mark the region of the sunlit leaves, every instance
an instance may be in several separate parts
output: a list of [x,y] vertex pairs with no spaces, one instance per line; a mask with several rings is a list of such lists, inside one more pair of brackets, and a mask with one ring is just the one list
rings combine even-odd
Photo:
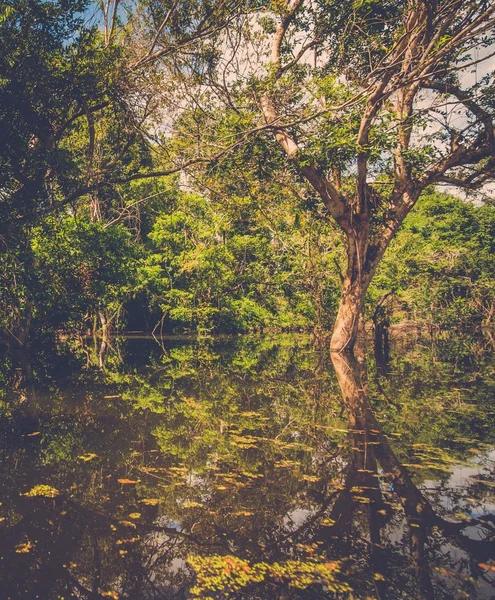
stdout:
[[52,498],[56,497],[59,493],[57,489],[51,486],[44,484],[40,484],[35,486],[30,490],[23,495],[30,497],[45,497]]
[[205,597],[205,594],[220,592],[224,596],[240,591],[252,583],[260,583],[265,580],[285,581],[290,587],[305,589],[315,584],[322,585],[328,590],[335,592],[346,592],[351,590],[348,585],[338,582],[337,578],[340,568],[339,562],[288,561],[281,563],[267,563],[263,562],[251,564],[247,561],[227,554],[226,556],[189,556],[188,561],[196,571],[197,580],[196,584],[190,591],[194,597]]

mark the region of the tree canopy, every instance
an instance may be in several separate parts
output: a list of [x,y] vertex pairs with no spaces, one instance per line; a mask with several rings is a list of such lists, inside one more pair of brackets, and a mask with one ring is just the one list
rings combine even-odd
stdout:
[[[279,2],[271,4],[231,1],[135,2],[64,2],[60,0],[9,0],[0,12],[0,123],[5,140],[0,151],[1,238],[3,331],[24,344],[33,318],[48,329],[95,327],[95,317],[103,330],[117,324],[124,314],[140,328],[184,328],[205,331],[242,331],[265,327],[334,329],[332,349],[351,350],[363,319],[366,298],[375,302],[391,291],[402,296],[402,304],[394,303],[395,317],[417,315],[422,299],[404,290],[433,285],[431,268],[424,259],[411,267],[414,252],[447,253],[435,302],[446,314],[430,310],[434,322],[444,322],[452,304],[461,321],[492,322],[490,209],[446,197],[431,186],[481,192],[483,201],[494,172],[494,86],[490,63],[493,53],[495,10],[490,2],[404,0],[400,2]],[[455,225],[439,241],[442,251],[428,245],[410,229],[392,268],[385,252],[422,194],[429,199],[414,219],[440,222],[440,215],[450,215]],[[472,262],[454,268],[456,248],[468,247]]]

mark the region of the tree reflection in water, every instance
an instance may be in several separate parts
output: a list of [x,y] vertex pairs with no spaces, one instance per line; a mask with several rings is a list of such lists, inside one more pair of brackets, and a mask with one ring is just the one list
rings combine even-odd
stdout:
[[491,358],[454,351],[454,361],[431,361],[431,349],[402,347],[386,378],[378,375],[367,378],[364,361],[341,355],[333,357],[333,372],[326,352],[311,347],[304,335],[273,338],[248,338],[205,345],[171,342],[164,356],[146,354],[147,369],[135,358],[141,353],[130,346],[123,364],[107,363],[104,370],[74,371],[69,380],[53,379],[54,360],[23,367],[37,380],[30,404],[36,404],[37,431],[26,431],[22,423],[26,391],[12,390],[4,396],[1,425],[2,529],[0,576],[4,598],[120,598],[124,599],[204,597],[223,598],[492,598],[493,569],[490,544],[493,540],[493,416],[489,409],[495,387]]

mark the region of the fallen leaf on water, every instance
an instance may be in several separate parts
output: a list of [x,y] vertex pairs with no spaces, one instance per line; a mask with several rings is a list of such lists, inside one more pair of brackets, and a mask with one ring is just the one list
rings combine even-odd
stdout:
[[99,458],[98,457],[96,454],[92,453],[88,453],[78,456],[78,459],[85,461],[89,461],[95,458]]
[[117,593],[113,591],[103,591],[99,590],[99,594],[103,597],[112,599],[113,600],[119,600],[119,597]]
[[33,544],[28,540],[26,543],[20,544],[16,546],[16,553],[28,553],[33,548]]
[[311,482],[315,482],[319,481],[319,477],[312,475],[304,475],[300,478],[304,481]]
[[131,528],[135,529],[136,527],[137,526],[133,523],[132,522],[123,520],[119,522],[122,526]]
[[22,495],[29,497],[49,497],[53,498],[59,494],[58,490],[48,485],[41,484],[35,486],[29,491]]
[[26,437],[33,437],[39,435],[40,435],[41,432],[37,431],[38,432],[34,432],[26,435],[28,436]]

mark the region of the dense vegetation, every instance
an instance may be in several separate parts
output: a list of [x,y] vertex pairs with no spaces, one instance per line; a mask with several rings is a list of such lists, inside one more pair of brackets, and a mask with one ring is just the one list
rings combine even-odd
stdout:
[[[217,205],[198,195],[169,188],[148,209],[141,209],[139,235],[122,223],[111,225],[93,221],[85,214],[66,214],[48,218],[30,230],[28,242],[33,261],[28,269],[17,257],[13,271],[8,268],[15,258],[4,253],[2,299],[5,329],[13,317],[14,306],[20,311],[29,296],[33,304],[33,329],[37,332],[67,331],[79,334],[92,327],[101,328],[100,315],[113,327],[150,330],[157,327],[161,332],[241,332],[271,328],[289,330],[331,327],[338,303],[342,266],[342,244],[328,221],[315,219],[302,207],[275,207],[268,216],[252,199],[239,199],[231,206]],[[423,324],[459,327],[493,323],[495,316],[495,216],[491,206],[479,206],[433,192],[422,197],[386,255],[370,293],[370,313],[379,299],[386,296],[385,306],[391,320],[413,320]],[[14,274],[16,285],[11,286],[9,279]]]
[[[0,474],[0,578],[4,597],[18,600],[194,598],[334,599],[339,598],[488,598],[495,568],[493,557],[495,278],[495,70],[495,2],[484,0],[5,0],[0,3]],[[374,346],[365,344],[366,324],[374,329]],[[156,335],[114,336],[118,331],[146,331]],[[403,322],[395,337],[389,338],[389,325]]]
[[[7,0],[0,10],[0,127],[4,141],[0,150],[0,329],[5,340],[23,345],[34,335],[124,329],[166,332],[243,332],[262,329],[331,329],[349,294],[357,296],[351,312],[359,314],[366,293],[368,320],[378,304],[382,321],[407,319],[439,326],[491,324],[495,317],[493,207],[440,193],[433,184],[448,183],[475,190],[492,177],[492,76],[475,82],[470,99],[459,89],[463,62],[470,61],[472,49],[490,47],[493,15],[489,5],[459,7],[447,1],[428,17],[433,32],[423,31],[422,13],[409,3],[350,2],[306,8],[299,2],[267,7],[237,2],[171,4],[151,2],[65,2],[61,0]],[[442,10],[450,15],[443,38],[428,56],[433,66],[450,64],[441,95],[436,78],[428,70],[423,81],[436,103],[431,109],[445,119],[444,127],[434,131],[425,110],[416,118],[406,106],[406,121],[394,122],[394,111],[382,100],[362,96],[365,85],[383,84],[390,102],[410,86],[418,67],[413,56],[400,76],[393,70],[398,31],[408,35],[411,18],[425,37],[437,36]],[[300,122],[292,129],[260,125],[260,108],[266,123],[271,113]],[[461,131],[449,122],[447,98],[456,98],[454,111],[469,111]],[[361,60],[366,48],[371,46],[387,75],[378,75]],[[314,103],[350,105],[333,123]],[[364,39],[353,38],[352,27],[338,38],[339,21],[352,15]],[[409,148],[413,124],[425,132],[425,147]],[[316,36],[306,46],[296,37],[305,30]],[[267,57],[273,35],[286,43],[272,48],[271,62]],[[359,124],[363,111],[369,120],[364,140]],[[346,68],[347,52],[353,52],[352,74]],[[302,56],[315,49],[313,68]],[[394,240],[379,228],[394,232],[405,222]],[[462,38],[461,24],[471,32],[469,39]],[[420,56],[425,43],[413,38]],[[340,39],[335,49],[322,41]],[[388,132],[403,127],[398,140]],[[390,178],[395,171],[395,183],[389,199]],[[439,156],[441,143],[451,154]],[[249,19],[259,23],[249,34]],[[454,49],[449,36],[460,36]],[[439,168],[448,157],[450,167]]]

